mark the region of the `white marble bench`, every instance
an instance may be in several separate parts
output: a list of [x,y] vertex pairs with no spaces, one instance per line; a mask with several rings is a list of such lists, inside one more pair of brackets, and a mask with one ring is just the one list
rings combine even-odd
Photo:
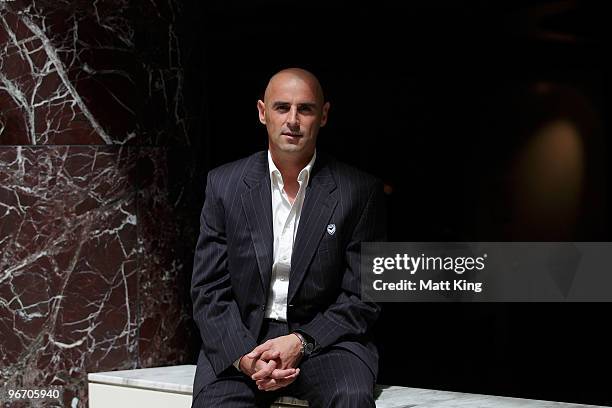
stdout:
[[[135,407],[160,408],[187,408],[191,407],[193,378],[195,374],[195,365],[174,366],[108,372],[88,373],[89,389],[89,408],[131,408]],[[378,386],[376,392],[376,408],[451,408],[455,407],[504,408],[549,408],[577,408],[596,407],[592,405],[588,405],[543,401],[433,390],[393,386]],[[277,401],[275,407],[307,407],[307,402],[285,397]]]

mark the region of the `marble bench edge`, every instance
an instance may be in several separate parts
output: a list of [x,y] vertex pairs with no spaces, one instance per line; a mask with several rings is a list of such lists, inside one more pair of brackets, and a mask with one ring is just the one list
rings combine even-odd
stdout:
[[[89,373],[87,377],[90,383],[111,385],[144,389],[161,392],[175,393],[189,395],[193,393],[193,378],[196,369],[196,365],[179,365],[175,366],[167,366]],[[375,388],[375,394],[377,398],[384,392],[388,396],[397,392],[408,390],[431,393],[448,393],[464,397],[477,396],[514,400],[526,403],[546,403],[566,408],[578,407],[583,408],[605,408],[605,406],[593,405],[555,401],[537,400],[523,398],[482,394],[477,394],[455,391],[438,390],[390,385],[377,384]],[[154,379],[130,378],[130,375],[149,373],[154,375],[161,370],[165,370],[166,375],[169,371],[177,376],[175,377],[190,380],[181,382],[155,381]],[[286,407],[308,407],[307,402],[288,396],[284,396],[276,400],[273,406]],[[184,375],[187,369],[189,375]]]

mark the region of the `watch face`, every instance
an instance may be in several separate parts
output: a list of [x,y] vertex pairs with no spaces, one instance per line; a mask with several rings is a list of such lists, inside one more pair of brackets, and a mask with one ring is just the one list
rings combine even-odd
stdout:
[[314,345],[311,343],[306,343],[305,348],[305,354],[311,354],[314,348]]

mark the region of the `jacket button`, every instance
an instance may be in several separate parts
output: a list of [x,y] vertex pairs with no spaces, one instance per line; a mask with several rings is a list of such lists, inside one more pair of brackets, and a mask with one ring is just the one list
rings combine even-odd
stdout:
[[293,308],[295,306],[293,304],[289,304],[288,306],[289,308]]
[[261,305],[261,310],[264,311],[265,311],[265,305]]

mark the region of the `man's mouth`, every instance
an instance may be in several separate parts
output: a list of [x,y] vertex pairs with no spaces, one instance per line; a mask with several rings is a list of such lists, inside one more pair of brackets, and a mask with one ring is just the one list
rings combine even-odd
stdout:
[[293,133],[288,133],[285,132],[281,134],[287,136],[292,137],[302,137],[302,135],[301,134]]

